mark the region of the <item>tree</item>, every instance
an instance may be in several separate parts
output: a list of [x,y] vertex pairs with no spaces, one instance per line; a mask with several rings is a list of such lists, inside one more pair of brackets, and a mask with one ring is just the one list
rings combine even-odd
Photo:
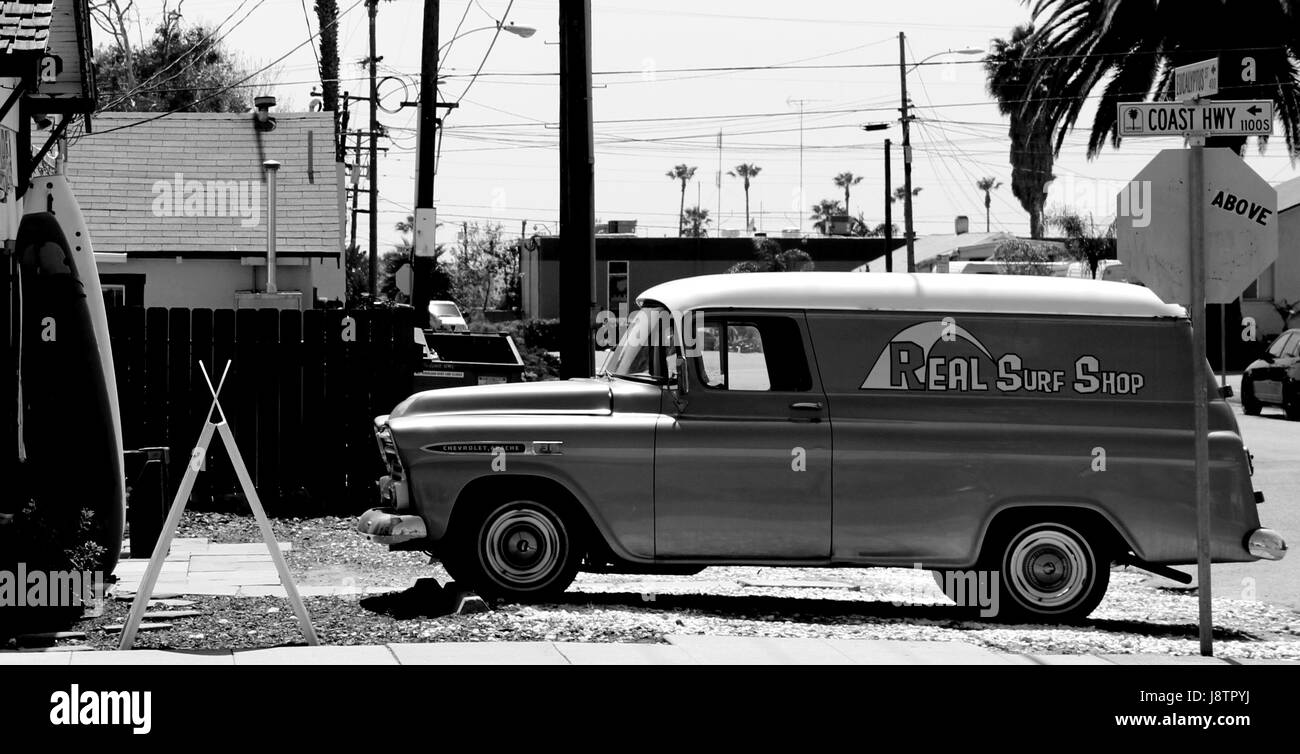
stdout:
[[1042,239],[1044,210],[1050,183],[1054,180],[1053,169],[1052,126],[1037,123],[1038,107],[1052,96],[1041,78],[1036,86],[1031,86],[1037,68],[1050,62],[1038,47],[1029,43],[1036,38],[1032,24],[1015,27],[1008,39],[993,39],[991,54],[985,60],[988,93],[996,98],[1000,112],[1009,118],[1011,190],[1030,218],[1030,236],[1035,239]]
[[697,169],[697,167],[680,164],[665,174],[672,180],[680,181],[681,187],[681,197],[679,211],[679,238],[684,234],[685,220],[685,208],[684,201],[687,184],[693,177]]
[[101,109],[112,111],[175,112],[247,112],[251,107],[250,84],[264,83],[274,77],[269,74],[254,74],[249,67],[226,48],[216,27],[184,24],[179,5],[169,10],[165,4],[163,15],[149,42],[135,51],[130,44],[131,28],[126,25],[131,3],[105,0],[99,12],[92,11],[92,16],[102,26],[110,24],[114,45],[96,50],[95,77],[106,100]]
[[842,188],[844,192],[844,209],[845,213],[849,213],[850,203],[850,191],[851,187],[860,184],[864,177],[856,176],[851,172],[844,172],[835,176],[833,180],[836,186]]
[[[1151,0],[1035,0],[1031,13],[1038,27],[1031,42],[1040,53],[1031,86],[1049,89],[1053,97],[1032,103],[1037,123],[1053,128],[1057,155],[1067,134],[1072,131],[1089,97],[1096,97],[1096,112],[1089,135],[1088,156],[1095,159],[1109,139],[1113,147],[1119,147],[1117,107],[1120,102],[1151,99],[1153,93],[1170,94],[1173,68],[1202,60],[1226,50],[1251,50],[1255,59],[1256,82],[1232,87],[1231,99],[1273,99],[1291,157],[1300,156],[1300,71],[1295,61],[1300,58],[1300,0],[1180,0],[1176,2],[1155,2]],[[1241,149],[1246,137],[1219,137],[1208,139],[1206,145]],[[1261,149],[1268,137],[1259,137]]]
[[323,109],[328,112],[338,113],[338,83],[339,61],[337,28],[338,14],[338,0],[316,0],[314,7],[317,16],[319,32],[319,72],[321,79],[321,86]]
[[510,276],[517,267],[518,244],[504,244],[502,226],[498,224],[479,225],[474,222],[465,225],[466,236],[456,253],[448,254],[453,259],[446,268],[450,278],[451,297],[462,305],[464,310],[481,312],[496,306],[509,282]]
[[1052,276],[1053,272],[1048,264],[1053,260],[1049,248],[1042,244],[1021,239],[1009,239],[997,245],[992,258],[1000,262],[1004,274],[1018,275]]
[[[887,227],[883,222],[870,229],[866,235],[869,237],[885,237]],[[898,238],[900,234],[897,224],[890,224],[888,227],[890,237],[894,238]]]
[[682,224],[685,229],[685,236],[699,238],[707,237],[708,233],[706,226],[712,221],[709,217],[709,210],[697,206],[685,209],[682,215]]
[[[900,186],[895,188],[893,194],[890,199],[891,203],[903,201],[907,198],[907,192],[905,187]],[[914,187],[911,192],[913,197],[917,196],[922,192],[922,187]]]
[[819,233],[827,234],[829,230],[830,219],[837,216],[843,216],[845,212],[843,207],[838,200],[824,199],[813,205],[811,219],[815,221],[813,226]]
[[783,250],[779,243],[772,239],[755,239],[754,248],[754,259],[737,263],[728,269],[727,273],[810,271],[814,269],[814,264],[809,254],[801,249]]
[[990,232],[991,192],[1001,187],[1002,183],[994,177],[990,176],[977,179],[977,190],[984,192],[984,205],[986,209],[986,233]]
[[1101,228],[1097,225],[1090,214],[1086,217],[1074,210],[1064,207],[1059,207],[1045,215],[1045,225],[1060,231],[1064,237],[1066,253],[1072,258],[1088,265],[1090,276],[1095,279],[1100,260],[1109,258],[1115,246],[1114,224]]
[[745,219],[747,232],[753,232],[755,228],[750,219],[750,210],[749,193],[751,185],[751,180],[761,172],[762,168],[756,165],[748,163],[743,163],[736,166],[735,170],[728,171],[728,175],[732,177],[740,177],[743,181],[743,186],[745,197]]

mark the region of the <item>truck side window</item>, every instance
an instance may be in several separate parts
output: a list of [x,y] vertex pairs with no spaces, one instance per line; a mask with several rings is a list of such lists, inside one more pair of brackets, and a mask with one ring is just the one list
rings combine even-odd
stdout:
[[1282,356],[1284,350],[1289,344],[1295,340],[1295,335],[1285,332],[1277,338],[1273,344],[1269,347],[1268,351],[1272,356],[1277,357]]
[[706,318],[698,333],[698,357],[694,360],[699,381],[708,389],[736,391],[777,391],[798,392],[811,390],[811,379],[802,342],[802,335],[796,322],[788,317],[720,318]]

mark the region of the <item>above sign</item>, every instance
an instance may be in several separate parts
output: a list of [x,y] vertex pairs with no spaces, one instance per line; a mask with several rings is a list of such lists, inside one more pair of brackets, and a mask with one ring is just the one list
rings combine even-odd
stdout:
[[1214,58],[1200,62],[1174,68],[1174,99],[1181,102],[1196,98],[1211,96],[1219,92],[1219,62],[1218,58]]
[[1204,149],[1204,194],[1199,197],[1189,197],[1189,150],[1171,149],[1160,152],[1118,195],[1115,225],[1119,257],[1134,275],[1168,303],[1190,304],[1189,274],[1190,256],[1190,201],[1199,201],[1204,213],[1206,303],[1231,303],[1276,260],[1279,250],[1279,226],[1276,191],[1229,148]]
[[1268,100],[1248,100],[1244,101],[1210,101],[1199,103],[1159,102],[1123,103],[1118,104],[1119,132],[1120,137],[1171,136],[1269,135],[1272,131],[1273,102]]

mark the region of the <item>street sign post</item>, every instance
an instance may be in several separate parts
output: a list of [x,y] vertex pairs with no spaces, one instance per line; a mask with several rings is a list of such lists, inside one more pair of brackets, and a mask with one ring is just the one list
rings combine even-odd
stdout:
[[[1230,302],[1277,257],[1278,248],[1277,193],[1229,149],[1208,149],[1196,142],[1189,150],[1163,150],[1117,197],[1116,233],[1119,256],[1135,274],[1165,300],[1187,305],[1192,323],[1192,358],[1191,371],[1195,468],[1195,494],[1200,647],[1202,655],[1212,656],[1208,408],[1205,309],[1207,299],[1216,303]],[[1121,105],[1121,114],[1137,105]]]
[[1219,61],[1217,57],[1207,60],[1175,68],[1174,73],[1174,99],[1180,102],[1215,95],[1219,90]]
[[1118,108],[1118,128],[1120,137],[1165,136],[1189,136],[1270,135],[1272,131],[1273,103],[1268,100],[1225,101],[1119,103]]

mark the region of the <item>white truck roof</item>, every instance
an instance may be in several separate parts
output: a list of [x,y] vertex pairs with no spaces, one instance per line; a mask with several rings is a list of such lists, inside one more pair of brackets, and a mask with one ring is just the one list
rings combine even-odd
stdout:
[[749,308],[828,310],[881,310],[947,312],[986,312],[1141,317],[1187,317],[1183,307],[1162,302],[1149,288],[1128,284],[1041,276],[922,274],[879,274],[844,272],[726,273],[670,281],[645,290],[637,300],[640,306],[654,301],[676,312],[703,309]]

